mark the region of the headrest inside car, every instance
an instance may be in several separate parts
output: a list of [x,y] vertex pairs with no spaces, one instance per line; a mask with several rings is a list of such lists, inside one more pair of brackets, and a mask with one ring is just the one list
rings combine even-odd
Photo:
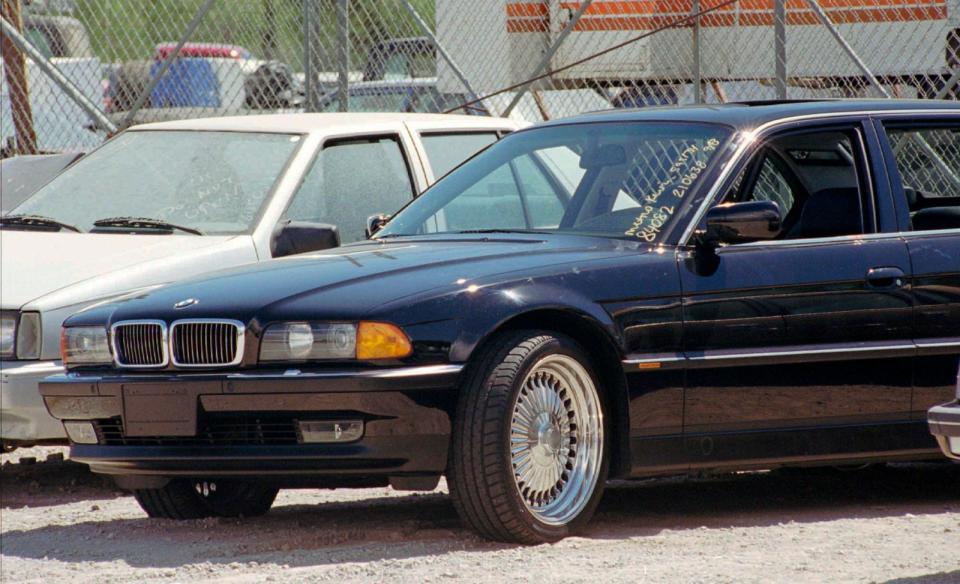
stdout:
[[913,230],[917,231],[928,230],[953,229],[960,228],[960,207],[931,207],[919,211],[914,214],[912,218]]
[[831,188],[818,191],[811,195],[803,207],[799,224],[799,236],[804,238],[815,237],[826,237],[859,234],[863,232],[859,190],[855,188]]

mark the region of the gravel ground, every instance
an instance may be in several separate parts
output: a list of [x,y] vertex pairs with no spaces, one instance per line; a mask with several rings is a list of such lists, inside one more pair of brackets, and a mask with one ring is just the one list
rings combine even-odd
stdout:
[[132,498],[78,464],[59,459],[65,448],[35,448],[4,455],[0,479],[0,582],[312,582],[317,581],[354,582],[583,582],[893,582],[935,584],[960,583],[960,464],[896,465],[859,471],[801,470],[612,483],[588,532],[553,545],[519,547],[485,542],[461,526],[443,485],[433,493],[400,493],[387,489],[322,491],[308,490],[282,491],[272,511],[263,518],[238,520],[210,519],[182,522],[147,519]]

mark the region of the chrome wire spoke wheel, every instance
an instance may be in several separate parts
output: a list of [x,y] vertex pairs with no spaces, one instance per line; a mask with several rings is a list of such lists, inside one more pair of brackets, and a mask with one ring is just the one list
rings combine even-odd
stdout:
[[589,373],[577,360],[562,354],[544,356],[533,366],[525,378],[514,403],[510,428],[510,453],[515,485],[526,508],[542,522],[551,525],[563,525],[576,518],[588,503],[595,489],[601,469],[603,448],[603,418],[597,389]]

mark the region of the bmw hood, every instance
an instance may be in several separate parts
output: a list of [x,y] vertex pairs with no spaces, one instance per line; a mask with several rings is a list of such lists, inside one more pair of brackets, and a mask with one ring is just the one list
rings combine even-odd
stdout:
[[637,254],[641,248],[632,242],[572,236],[521,237],[448,239],[418,238],[388,242],[366,242],[324,252],[305,254],[222,271],[202,279],[196,279],[161,288],[139,297],[128,299],[113,308],[112,321],[141,318],[159,318],[169,320],[194,317],[248,319],[260,317],[346,319],[359,319],[386,303],[448,287],[499,278],[508,273],[530,274],[556,266],[583,263],[625,253]]

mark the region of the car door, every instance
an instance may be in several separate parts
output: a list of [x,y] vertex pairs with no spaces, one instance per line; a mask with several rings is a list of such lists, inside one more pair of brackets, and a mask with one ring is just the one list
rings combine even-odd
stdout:
[[395,212],[410,201],[419,192],[415,187],[414,176],[407,152],[399,133],[381,133],[369,135],[327,139],[309,167],[283,215],[283,219],[306,222],[337,225],[341,243],[355,242],[365,238],[366,220],[370,215]]
[[911,408],[914,419],[924,420],[928,408],[951,400],[954,394],[957,366],[960,359],[960,114],[921,116],[889,116],[876,120],[891,173],[891,183],[898,207],[900,225],[907,244],[913,268],[913,292],[916,304],[914,336],[918,351]]
[[737,461],[849,455],[900,448],[911,430],[902,428],[909,418],[913,346],[911,340],[911,301],[908,289],[911,267],[905,242],[898,236],[882,161],[867,155],[878,148],[873,126],[852,120],[773,134],[759,142],[752,157],[723,191],[721,202],[765,199],[779,203],[784,232],[777,240],[722,246],[712,256],[702,249],[680,256],[684,323],[684,349],[688,367],[684,403],[684,437],[691,464],[711,465]]

